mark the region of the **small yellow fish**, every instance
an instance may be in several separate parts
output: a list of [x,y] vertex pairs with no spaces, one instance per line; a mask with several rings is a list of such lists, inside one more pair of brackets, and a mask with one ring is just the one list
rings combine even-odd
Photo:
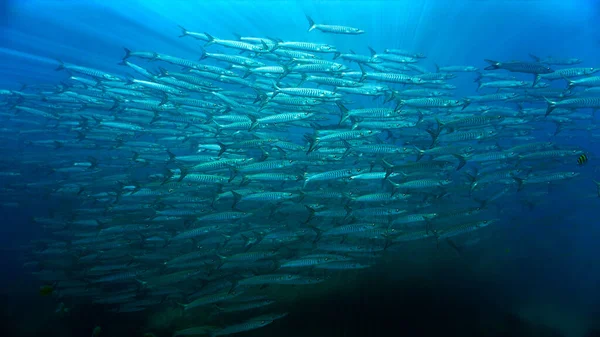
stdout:
[[53,286],[49,285],[43,285],[45,286],[41,286],[39,290],[39,294],[42,296],[47,296],[51,295],[54,291],[54,290]]
[[581,166],[588,162],[588,158],[586,154],[582,154],[577,158],[577,162],[579,166]]

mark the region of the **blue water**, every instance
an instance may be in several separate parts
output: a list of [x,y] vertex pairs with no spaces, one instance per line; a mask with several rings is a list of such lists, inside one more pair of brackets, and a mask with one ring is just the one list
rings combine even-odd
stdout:
[[[423,65],[434,70],[434,64],[486,66],[483,59],[506,60],[528,60],[528,55],[582,58],[585,66],[600,66],[600,2],[592,0],[489,1],[417,1],[159,1],[155,0],[105,1],[21,1],[3,1],[0,11],[0,89],[19,89],[23,83],[32,84],[58,83],[69,76],[56,70],[57,60],[118,73],[124,70],[117,64],[124,55],[123,48],[153,51],[195,60],[200,56],[201,42],[188,37],[180,38],[179,24],[191,31],[204,32],[223,38],[234,38],[233,32],[249,36],[268,36],[285,40],[330,43],[345,53],[350,49],[368,55],[367,45],[378,51],[388,48],[410,49],[428,55]],[[600,234],[596,211],[600,205],[600,198],[590,198],[595,192],[596,162],[581,169],[586,178],[557,187],[546,200],[530,211],[522,202],[523,194],[505,207],[512,220],[502,224],[505,228],[496,232],[493,245],[480,249],[480,256],[470,256],[467,264],[511,298],[511,308],[534,320],[555,325],[571,337],[592,326],[600,308],[600,263],[598,245]],[[22,262],[18,248],[40,235],[40,230],[29,219],[30,215],[41,214],[53,206],[53,200],[31,197],[26,208],[0,210],[4,221],[0,227],[0,247],[5,248],[2,284],[8,289],[22,293],[35,292],[36,288],[18,287],[17,280],[27,279],[20,268]],[[368,33],[358,36],[343,36],[307,33],[306,13],[319,22],[360,27]],[[463,75],[452,83],[459,87],[457,96],[473,94],[472,77]],[[592,160],[598,152],[586,138],[575,138],[572,143],[588,148]],[[1,155],[12,166],[9,152]]]

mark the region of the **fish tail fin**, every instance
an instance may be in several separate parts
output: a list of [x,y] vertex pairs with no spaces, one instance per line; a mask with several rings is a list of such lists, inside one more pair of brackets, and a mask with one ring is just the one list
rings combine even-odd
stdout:
[[169,157],[168,163],[170,163],[176,161],[176,159],[177,159],[175,154],[169,150],[167,149],[166,151]]
[[437,128],[439,129],[435,131],[430,129],[427,129],[426,132],[428,132],[432,138],[432,146],[431,144],[432,148],[436,143],[440,134],[441,130],[441,129]]
[[388,162],[384,159],[382,159],[381,162],[382,166],[384,169],[386,173],[384,179],[386,179],[390,176],[394,169],[394,165]]
[[301,75],[301,79],[297,86],[298,87],[299,87],[307,80],[308,76],[306,73],[302,73]]
[[127,59],[131,56],[131,50],[125,47],[123,47],[124,51],[125,51],[125,55],[123,56],[122,60],[126,60]]
[[341,56],[341,53],[339,52],[334,52],[333,57],[334,60]]
[[371,54],[371,57],[373,57],[377,56],[377,52],[370,46],[368,46],[368,48]]
[[500,67],[500,62],[495,61],[487,59],[485,59],[483,60],[491,65],[483,69],[488,70],[492,70],[499,69]]
[[58,59],[56,60],[60,63],[59,64],[55,70],[58,71],[65,69],[64,62],[62,60]]
[[386,179],[392,186],[392,191],[391,196],[393,197],[400,188],[402,186],[398,183],[393,182],[391,179]]
[[[308,218],[307,219],[304,223],[306,224],[310,222],[314,216],[316,212],[317,211],[313,208],[307,205],[304,205],[307,210],[308,210],[309,214]],[[317,233],[318,235],[318,232]]]
[[207,58],[208,56],[205,50],[203,48],[201,51],[201,55],[199,59],[199,60],[203,60]]
[[205,32],[204,33],[208,39],[208,41],[204,46],[204,47],[209,46],[215,43],[215,38],[211,35]]
[[482,76],[481,72],[477,72],[477,75],[475,79],[474,78],[474,82],[480,82],[482,80]]
[[188,35],[188,30],[182,26],[180,25],[177,26],[181,29],[181,35],[178,37],[184,37]]
[[227,146],[224,144],[220,142],[217,142],[217,144],[218,144],[220,148],[218,154],[219,158],[226,150],[227,152]]
[[417,152],[417,157],[416,161],[418,161],[424,156],[425,152],[425,151],[419,148],[415,145],[413,143],[413,146]]
[[456,154],[452,154],[453,156],[459,160],[459,162],[457,166],[456,171],[458,171],[463,167],[466,165],[466,161],[464,157],[460,155]]
[[539,74],[535,74],[534,77],[534,79],[532,87],[534,87],[538,84],[541,79],[541,75]]
[[336,103],[341,112],[342,115],[339,123],[337,124],[340,125],[343,123],[350,117],[348,113],[349,111],[341,102],[337,101],[336,102]]
[[307,19],[309,25],[308,32],[309,32],[315,29],[316,28],[314,20],[308,15],[306,15],[306,19]]
[[572,90],[575,85],[575,82],[572,80],[561,74],[561,77],[566,81],[568,85],[566,90]]
[[315,244],[320,240],[322,236],[323,230],[322,230],[315,226],[311,225],[307,226],[314,231],[315,231],[316,235],[315,239],[313,240],[313,244]]
[[342,140],[343,144],[345,148],[345,152],[343,154],[341,158],[343,159],[343,158],[347,157],[350,152],[352,151],[352,147],[350,143],[349,144],[346,140]]
[[528,55],[536,62],[540,62],[541,59],[538,57],[530,53]]
[[546,101],[548,105],[547,109],[546,110],[545,116],[548,116],[556,107],[556,102],[551,101],[545,97],[543,97]]
[[363,82],[366,79],[367,75],[366,71],[365,70],[363,65],[361,64],[359,64],[359,67],[361,71],[361,76],[359,80],[359,82]]
[[436,69],[436,73],[439,73],[440,72],[440,68],[438,64],[436,63],[434,64]]
[[259,126],[259,122],[254,116],[248,115],[251,121],[251,124],[248,130],[249,131],[251,131],[255,129]]
[[436,123],[437,121],[438,129],[439,130],[441,130],[439,131],[443,130],[445,123],[441,122],[438,117],[435,117]]
[[524,180],[521,178],[514,176],[511,177],[517,182],[518,186],[518,191],[521,191],[523,188]]
[[464,101],[461,111],[465,109],[470,105],[471,101],[470,99],[464,98],[463,99],[463,103]]

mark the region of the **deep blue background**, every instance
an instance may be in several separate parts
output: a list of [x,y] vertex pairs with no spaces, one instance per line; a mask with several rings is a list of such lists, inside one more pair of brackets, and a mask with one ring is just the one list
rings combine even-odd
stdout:
[[[430,1],[183,1],[134,0],[122,1],[23,1],[1,2],[0,9],[0,89],[17,89],[24,83],[57,83],[67,77],[66,72],[56,72],[56,59],[117,73],[123,73],[122,67],[117,65],[124,53],[122,49],[152,51],[193,59],[199,58],[202,42],[188,37],[180,38],[179,24],[192,31],[207,32],[221,38],[234,38],[234,34],[276,37],[285,40],[323,42],[335,45],[342,53],[351,49],[368,55],[367,45],[378,51],[388,48],[411,49],[428,55],[423,64],[434,70],[434,64],[485,66],[484,58],[503,60],[528,60],[528,53],[545,56],[582,58],[585,66],[600,66],[600,2],[592,0],[488,1],[444,0]],[[481,252],[481,258],[470,256],[468,262],[504,286],[515,297],[515,310],[529,306],[546,310],[540,319],[558,321],[558,318],[573,317],[571,326],[587,324],[599,306],[600,290],[599,252],[600,234],[597,209],[600,205],[600,199],[593,197],[595,164],[582,169],[582,178],[552,191],[551,196],[532,211],[521,205],[520,198],[526,197],[527,190],[516,197],[513,203],[502,205],[511,218]],[[34,212],[42,213],[53,200],[32,200],[27,210],[1,209],[0,241],[3,263],[2,281],[14,287],[14,280],[21,278],[19,254],[13,251],[41,232],[28,218]],[[310,14],[317,22],[355,26],[368,32],[359,36],[324,35],[317,31],[308,33],[305,13]],[[460,95],[473,94],[474,86],[470,76],[457,79]],[[595,152],[583,136],[574,142]]]

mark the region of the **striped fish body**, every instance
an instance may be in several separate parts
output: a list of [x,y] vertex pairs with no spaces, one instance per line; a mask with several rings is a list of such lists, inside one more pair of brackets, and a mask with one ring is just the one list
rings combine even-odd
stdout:
[[320,181],[335,180],[343,178],[348,178],[361,172],[362,172],[362,168],[351,168],[347,169],[343,169],[314,174],[309,176],[305,180],[305,185],[312,181]]
[[589,77],[576,80],[569,81],[569,88],[575,87],[575,86],[596,87],[600,86],[600,76],[596,76],[592,77]]
[[340,98],[341,96],[340,94],[330,91],[320,89],[310,88],[276,88],[276,93],[283,93],[294,96],[308,97],[317,98]]
[[495,94],[484,95],[478,96],[469,96],[467,97],[470,101],[475,102],[487,102],[504,101],[512,99],[515,99],[519,97],[519,93],[497,93]]
[[242,292],[232,291],[230,292],[226,292],[218,293],[202,297],[199,298],[187,304],[182,305],[186,311],[197,307],[229,300],[241,295]]
[[221,228],[218,226],[207,226],[205,227],[201,227],[186,231],[178,234],[171,239],[174,240],[181,240],[194,238],[200,236],[209,234],[219,230]]
[[291,167],[296,163],[292,160],[274,160],[272,161],[268,161],[251,164],[240,167],[237,170],[244,173],[255,172],[260,172],[283,169]]
[[437,139],[441,142],[452,142],[461,141],[478,140],[490,138],[497,136],[498,132],[495,130],[482,130],[480,131],[460,132],[450,133],[452,134],[442,135],[444,136]]
[[365,33],[364,31],[357,28],[345,26],[335,25],[316,24],[312,24],[308,31],[310,32],[315,29],[324,32],[324,33],[341,34],[356,35]]
[[475,222],[467,223],[441,230],[437,234],[438,239],[443,239],[448,238],[467,233],[475,231],[488,226],[493,223],[497,222],[499,220],[494,219],[492,220],[486,220]]
[[240,201],[281,201],[293,199],[299,195],[293,193],[287,192],[259,192],[261,193],[256,193],[245,195],[241,197]]
[[485,70],[489,70],[502,69],[507,70],[511,72],[515,72],[537,74],[545,74],[555,72],[546,65],[541,63],[525,62],[499,62],[485,59],[485,61],[491,65],[485,68]]
[[531,85],[524,81],[494,81],[490,82],[481,83],[479,87],[479,89],[484,88],[515,88],[522,87],[531,86]]
[[240,280],[238,283],[240,285],[256,285],[277,284],[285,284],[301,278],[301,275],[289,274],[266,274],[264,275],[260,275]]
[[297,121],[307,119],[313,117],[315,114],[307,112],[303,112],[301,113],[284,113],[265,117],[257,119],[257,122],[262,124],[277,123],[281,123]]
[[404,183],[396,184],[395,187],[402,189],[423,189],[442,186],[445,184],[443,181],[434,179],[419,179],[421,180],[417,180],[409,181]]
[[337,87],[360,87],[364,84],[352,80],[340,78],[327,77],[313,76],[308,76],[304,79],[307,81],[324,85],[329,85]]
[[195,173],[186,174],[181,181],[185,183],[190,183],[211,184],[225,184],[228,180],[228,178],[223,176],[211,175]]
[[422,81],[420,78],[416,78],[409,75],[400,74],[394,73],[376,73],[364,73],[363,78],[371,80],[376,80],[376,81],[396,83],[407,84],[418,83]]
[[266,259],[271,259],[279,255],[275,252],[266,252],[260,251],[262,252],[253,252],[241,253],[230,256],[223,258],[228,262],[235,262],[256,261]]
[[294,73],[325,73],[338,72],[343,70],[342,65],[334,63],[335,64],[326,64],[315,63],[311,64],[301,64],[293,67],[289,70]]
[[233,211],[231,212],[222,212],[209,214],[201,217],[197,218],[197,221],[201,222],[218,221],[227,221],[238,220],[247,217],[251,215],[250,213],[242,212],[237,212]]
[[327,142],[343,140],[351,140],[363,138],[376,135],[378,133],[371,130],[355,130],[351,131],[345,131],[337,132],[324,136],[320,137],[316,137],[316,142]]
[[297,181],[302,179],[302,177],[298,175],[282,173],[260,173],[258,174],[246,175],[245,178],[250,181]]
[[377,60],[383,60],[392,62],[403,63],[414,63],[418,62],[418,59],[409,56],[394,54],[377,54],[373,56],[373,59]]
[[565,78],[569,78],[590,75],[599,71],[600,71],[600,68],[569,68],[567,69],[559,69],[552,73],[545,74],[541,74],[537,75],[537,78],[542,79],[553,81],[554,80],[559,80]]
[[326,44],[322,44],[307,42],[281,42],[277,44],[279,48],[286,48],[304,51],[321,52],[336,52],[336,48],[332,46]]
[[209,334],[210,337],[213,337],[234,334],[257,329],[273,323],[273,320],[269,320],[263,319],[265,320],[250,320],[244,323],[237,324],[229,326],[220,330],[212,331]]
[[385,49],[385,51],[384,52],[388,54],[394,54],[403,56],[407,56],[413,58],[425,58],[426,56],[422,53],[416,53],[411,51],[399,49]]
[[[361,202],[368,203],[372,202],[379,203],[384,203],[408,199],[410,195],[406,194],[396,194],[392,196],[390,192],[378,192],[380,193],[375,193],[363,195],[356,197],[351,200],[354,202]],[[393,174],[389,176],[392,177]]]
[[478,116],[469,117],[463,118],[458,120],[445,123],[440,123],[440,127],[445,128],[451,131],[458,128],[463,128],[485,126],[493,124],[500,123],[506,118],[500,115],[494,116],[484,116],[480,115]]
[[558,172],[556,173],[544,174],[534,175],[530,175],[525,179],[523,179],[524,183],[543,183],[555,181],[559,181],[569,179],[576,177],[581,174],[577,172]]
[[201,63],[194,61],[168,55],[160,54],[156,53],[155,58],[156,60],[160,60],[175,65],[193,69],[198,67]]
[[285,268],[306,267],[310,267],[322,264],[338,261],[347,261],[352,259],[341,256],[323,255],[324,256],[305,257],[289,261],[282,264],[280,268]]
[[323,232],[322,236],[335,236],[346,235],[370,230],[376,227],[376,224],[370,223],[366,224],[355,224],[339,226]]
[[431,98],[419,98],[415,99],[403,100],[400,102],[402,105],[419,108],[446,108],[464,106],[466,101],[456,100],[452,100],[441,98],[433,97]]
[[371,57],[370,56],[355,54],[338,54],[340,55],[335,58],[339,57],[343,59],[351,62],[364,63],[368,63],[373,61]]
[[557,158],[576,155],[578,151],[574,150],[549,150],[545,151],[542,151],[530,153],[519,156],[519,158],[523,160],[534,159],[544,159]]
[[353,124],[352,129],[360,129],[367,128],[365,129],[384,130],[392,130],[396,129],[413,127],[417,125],[417,121],[388,121],[384,122],[374,121],[364,121]]

